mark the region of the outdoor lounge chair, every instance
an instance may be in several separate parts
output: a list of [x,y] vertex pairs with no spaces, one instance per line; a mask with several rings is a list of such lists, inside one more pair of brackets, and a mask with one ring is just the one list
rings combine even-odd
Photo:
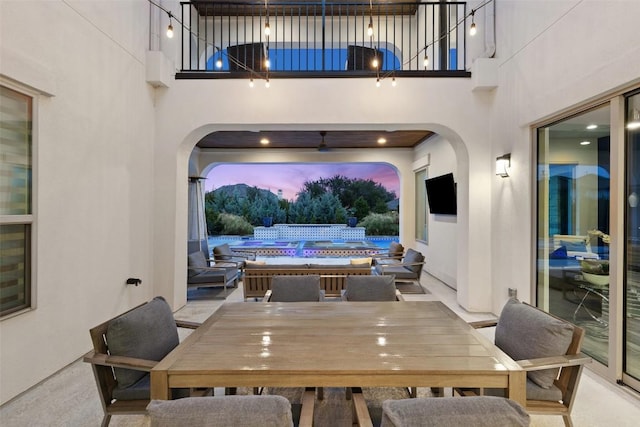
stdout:
[[[104,413],[102,427],[108,426],[112,415],[145,414],[150,397],[150,371],[161,359],[179,344],[178,327],[194,329],[200,325],[192,322],[176,321],[168,304],[162,297],[157,297],[152,300],[136,307],[89,330],[94,349],[86,354],[83,360],[91,364],[97,385]],[[174,398],[188,396],[191,391],[178,389],[174,394]]]
[[239,269],[243,271],[246,265],[246,261],[256,261],[256,255],[251,252],[235,251],[230,248],[227,243],[213,247],[213,257],[216,262],[233,262],[237,264]]
[[[412,249],[408,249],[401,261],[393,260],[389,260],[392,262],[386,263],[377,262],[375,268],[375,273],[379,275],[394,275],[396,282],[405,282],[414,283],[420,287],[420,279],[424,263],[424,258],[423,254]],[[423,289],[420,293],[424,293]]]
[[189,254],[188,261],[187,287],[197,287],[199,288],[206,287],[224,286],[226,298],[226,288],[237,286],[238,280],[238,264],[229,261],[212,263],[210,259],[206,259],[204,252],[199,251]]
[[[521,365],[527,373],[526,388],[526,411],[531,414],[548,414],[562,415],[565,426],[572,427],[571,412],[584,363],[590,363],[592,359],[580,353],[585,330],[569,322],[515,299],[510,299],[505,305],[497,322],[475,322],[471,323],[475,328],[496,326],[495,337],[496,345]],[[456,391],[463,395],[488,394],[498,394],[504,391],[495,389],[473,390],[462,389]]]

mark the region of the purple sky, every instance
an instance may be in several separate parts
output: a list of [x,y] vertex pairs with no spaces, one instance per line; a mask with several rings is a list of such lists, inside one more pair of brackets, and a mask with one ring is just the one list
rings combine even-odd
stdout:
[[276,194],[278,189],[282,189],[284,198],[290,200],[295,199],[305,181],[315,181],[321,178],[329,178],[336,175],[340,175],[350,178],[369,179],[384,186],[387,190],[395,192],[397,197],[399,193],[399,178],[394,168],[387,164],[379,163],[288,163],[286,164],[225,164],[214,167],[209,173],[205,182],[205,191],[210,191],[225,185],[244,184],[268,190]]

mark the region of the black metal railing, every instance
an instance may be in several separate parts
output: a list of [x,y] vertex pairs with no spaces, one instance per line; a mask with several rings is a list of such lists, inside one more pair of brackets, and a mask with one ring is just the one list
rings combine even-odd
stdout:
[[[465,70],[466,23],[467,7],[465,2],[438,3],[392,2],[381,3],[375,2],[289,1],[277,3],[273,0],[267,4],[238,1],[223,2],[195,1],[182,3],[182,63],[177,78],[222,78],[245,77],[250,74],[290,77],[367,76],[377,75],[422,76],[444,75],[451,76],[470,76]],[[270,28],[268,36],[264,27]]]

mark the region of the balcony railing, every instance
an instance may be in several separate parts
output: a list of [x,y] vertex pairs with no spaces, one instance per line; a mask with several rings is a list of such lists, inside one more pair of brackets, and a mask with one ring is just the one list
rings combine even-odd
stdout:
[[[465,52],[467,7],[465,2],[445,3],[389,2],[292,1],[278,2],[271,0],[267,4],[241,1],[195,1],[182,3],[182,54],[181,71],[176,78],[245,78],[250,75],[273,77],[334,77],[407,76],[453,76],[468,77]],[[265,27],[269,27],[269,35],[265,35]]]

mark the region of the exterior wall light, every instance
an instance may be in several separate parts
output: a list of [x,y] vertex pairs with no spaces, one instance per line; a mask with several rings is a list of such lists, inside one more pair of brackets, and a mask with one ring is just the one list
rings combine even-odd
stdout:
[[496,175],[500,176],[503,178],[509,177],[510,161],[510,153],[508,153],[496,158]]

